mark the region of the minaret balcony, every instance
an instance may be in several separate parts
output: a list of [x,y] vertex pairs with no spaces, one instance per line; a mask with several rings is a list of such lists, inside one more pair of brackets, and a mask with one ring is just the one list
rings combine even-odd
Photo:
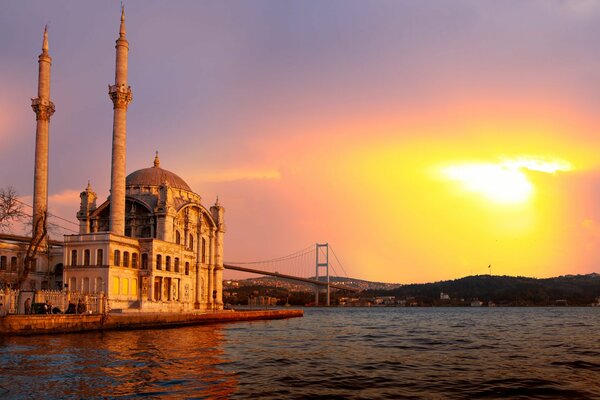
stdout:
[[113,102],[115,108],[122,108],[126,109],[129,104],[132,100],[132,92],[131,87],[124,84],[118,85],[109,85],[109,95]]

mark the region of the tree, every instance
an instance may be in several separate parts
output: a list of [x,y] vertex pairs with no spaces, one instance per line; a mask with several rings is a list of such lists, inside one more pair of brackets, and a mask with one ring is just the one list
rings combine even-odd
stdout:
[[[20,288],[28,277],[31,270],[31,265],[39,250],[44,246],[47,235],[47,213],[45,210],[36,222],[36,226],[33,227],[32,236],[28,244],[23,262],[23,269],[19,271],[16,287]],[[10,227],[12,221],[20,221],[27,215],[23,212],[22,205],[24,204],[19,201],[16,191],[10,185],[9,187],[0,189],[0,231],[3,231]]]
[[18,199],[16,191],[10,185],[6,188],[0,188],[0,231],[4,231],[9,228],[12,222],[20,220],[25,217],[25,215],[22,209],[22,203]]
[[31,265],[44,241],[47,236],[47,225],[46,221],[47,217],[47,212],[43,212],[42,216],[38,219],[33,231],[32,237],[28,245],[24,260],[23,270],[18,275],[18,277],[16,285],[20,289],[28,277],[31,270]]

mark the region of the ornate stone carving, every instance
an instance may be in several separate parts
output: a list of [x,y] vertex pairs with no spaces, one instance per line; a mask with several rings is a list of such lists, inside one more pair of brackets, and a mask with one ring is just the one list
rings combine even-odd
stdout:
[[122,85],[109,85],[109,96],[113,102],[114,109],[121,108],[126,110],[129,104],[132,100],[132,93],[130,85],[126,87],[123,83]]
[[49,120],[52,115],[53,115],[55,111],[55,107],[54,103],[48,100],[41,98],[32,99],[32,103],[31,107],[36,114],[36,120]]

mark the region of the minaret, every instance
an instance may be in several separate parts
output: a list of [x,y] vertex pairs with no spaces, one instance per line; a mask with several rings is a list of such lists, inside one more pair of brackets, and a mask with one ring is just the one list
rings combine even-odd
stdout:
[[96,208],[96,203],[97,195],[93,190],[89,181],[88,180],[88,184],[84,191],[80,193],[80,197],[81,201],[80,205],[80,209],[76,216],[80,223],[80,228],[79,233],[82,234],[92,233],[92,228],[90,218],[90,216]]
[[209,290],[211,298],[208,302],[212,302],[212,309],[222,309],[223,305],[222,298],[222,294],[223,268],[223,244],[224,234],[226,230],[224,218],[225,208],[220,204],[218,196],[215,203],[210,209],[211,214],[217,225],[217,226],[213,234],[214,240],[214,253],[213,264],[209,268],[209,286],[210,286]]
[[110,209],[110,213],[109,228],[110,232],[121,235],[125,234],[125,181],[126,177],[125,173],[126,169],[126,118],[127,108],[132,99],[132,93],[131,88],[127,84],[128,58],[129,45],[126,36],[124,7],[122,7],[120,30],[119,38],[116,41],[116,61],[115,84],[109,87],[109,95],[113,102],[114,107],[112,153],[111,176]]
[[44,30],[42,52],[39,56],[38,93],[38,97],[32,100],[32,107],[36,115],[37,124],[36,129],[35,163],[34,172],[33,216],[33,221],[32,238],[39,238],[42,234],[45,223],[44,218],[47,210],[48,198],[48,164],[49,142],[49,126],[50,118],[55,111],[55,106],[50,100],[50,71],[52,60],[48,52],[48,35],[46,26]]

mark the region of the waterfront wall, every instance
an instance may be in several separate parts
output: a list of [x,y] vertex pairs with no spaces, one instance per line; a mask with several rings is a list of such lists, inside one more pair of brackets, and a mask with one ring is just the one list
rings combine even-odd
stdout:
[[303,316],[303,310],[253,310],[251,311],[226,311],[203,313],[145,313],[141,312],[135,313],[118,314],[64,315],[60,314],[54,315],[8,315],[0,318],[0,335],[26,335],[92,331],[96,330],[120,330],[161,328],[203,324],[259,320],[285,319]]

